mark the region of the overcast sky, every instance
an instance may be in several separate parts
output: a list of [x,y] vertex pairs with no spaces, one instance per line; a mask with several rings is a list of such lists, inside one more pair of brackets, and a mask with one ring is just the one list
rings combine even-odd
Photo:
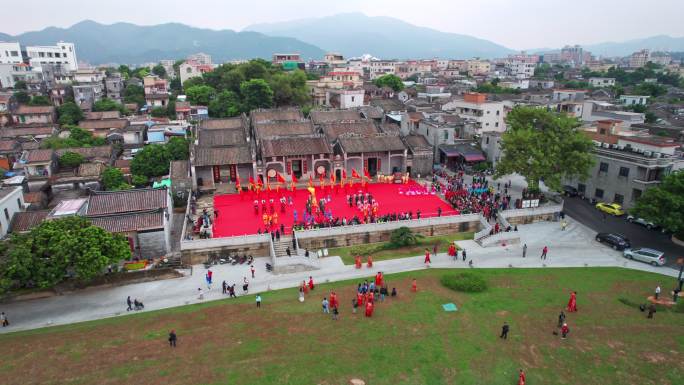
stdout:
[[41,29],[50,26],[67,27],[84,19],[89,19],[104,23],[123,21],[144,25],[150,25],[168,22],[179,22],[198,27],[239,30],[251,24],[324,16],[345,12],[362,12],[370,16],[386,16],[398,18],[417,25],[484,38],[514,49],[557,47],[567,44],[588,44],[609,41],[621,41],[661,34],[684,37],[684,0],[467,0],[354,0],[332,1],[310,0],[120,0],[112,1],[90,0],[1,0],[0,5],[1,14],[0,32],[12,34]]

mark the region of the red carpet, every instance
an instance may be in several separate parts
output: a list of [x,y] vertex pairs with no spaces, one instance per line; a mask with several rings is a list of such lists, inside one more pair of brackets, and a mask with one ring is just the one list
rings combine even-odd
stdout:
[[[436,216],[438,207],[442,208],[442,215],[451,215],[456,213],[451,207],[437,196],[429,194],[421,195],[407,195],[399,193],[422,188],[416,183],[412,181],[407,184],[368,184],[366,188],[378,203],[378,215],[411,211],[415,214],[417,210],[421,210],[421,218]],[[217,195],[214,199],[214,207],[220,214],[214,225],[214,237],[221,237],[251,234],[256,234],[258,229],[264,230],[261,208],[259,204],[259,213],[255,214],[253,205],[256,195],[251,193],[244,193],[240,195]],[[284,224],[288,234],[294,221],[293,210],[297,211],[299,220],[301,220],[309,193],[305,188],[293,192],[281,189],[279,193],[273,191],[269,194],[275,201],[274,207],[279,217],[278,225]],[[356,215],[361,216],[359,210],[355,207],[349,207],[346,196],[360,190],[360,184],[355,184],[352,188],[341,188],[336,192],[328,187],[323,189],[316,187],[317,200],[330,195],[332,201],[325,207],[331,209],[333,217],[345,217],[349,220]],[[281,213],[279,200],[281,195],[293,197],[293,206],[287,205],[285,213]],[[261,197],[264,198],[267,194],[262,192]]]

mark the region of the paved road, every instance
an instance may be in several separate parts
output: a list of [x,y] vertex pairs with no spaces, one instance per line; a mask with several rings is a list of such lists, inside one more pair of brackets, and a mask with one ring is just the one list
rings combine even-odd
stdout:
[[676,257],[684,257],[684,247],[678,246],[672,242],[669,235],[664,234],[657,230],[649,230],[644,227],[637,224],[630,223],[625,220],[626,216],[620,217],[616,217],[607,215],[604,222],[601,212],[588,202],[577,197],[569,197],[565,199],[564,209],[565,213],[584,225],[597,232],[611,232],[623,234],[631,241],[633,248],[640,247],[647,247],[659,250],[664,252],[666,257],[667,265],[672,267],[676,267]]

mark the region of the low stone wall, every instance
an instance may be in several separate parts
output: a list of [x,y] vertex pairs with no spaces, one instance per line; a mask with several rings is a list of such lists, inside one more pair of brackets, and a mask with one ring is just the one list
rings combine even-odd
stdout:
[[219,257],[237,253],[241,255],[246,254],[255,257],[259,257],[270,256],[270,240],[269,235],[264,234],[258,235],[207,239],[187,240],[181,240],[181,260],[183,264],[188,265],[198,264],[206,262],[210,257]]
[[556,214],[550,213],[548,214],[542,214],[522,216],[508,217],[506,218],[508,222],[512,225],[517,225],[528,224],[541,221],[556,221]]
[[415,233],[427,236],[437,236],[463,232],[477,232],[481,227],[479,215],[464,215],[451,217],[431,218],[424,220],[401,221],[379,224],[373,224],[333,228],[337,231],[326,232],[326,229],[296,232],[300,249],[307,248],[311,250],[326,248],[331,248],[389,241],[392,231],[403,226],[409,227]]

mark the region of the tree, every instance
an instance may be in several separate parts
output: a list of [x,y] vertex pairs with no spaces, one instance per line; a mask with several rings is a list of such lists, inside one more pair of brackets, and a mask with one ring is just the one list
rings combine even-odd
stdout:
[[18,91],[13,94],[16,100],[19,104],[26,104],[30,102],[31,98],[29,94],[27,92],[23,91]]
[[309,101],[309,93],[306,84],[306,76],[304,72],[299,70],[297,70],[290,73],[278,73],[273,75],[269,81],[269,85],[273,91],[275,104],[280,106],[297,105],[302,105]]
[[648,95],[656,97],[663,95],[667,93],[667,88],[661,85],[653,83],[641,83],[633,89],[633,94],[644,95]]
[[176,101],[174,100],[169,100],[166,107],[166,114],[168,118],[173,120],[177,118],[176,109]]
[[74,276],[83,280],[89,280],[102,273],[108,265],[117,263],[131,256],[130,249],[127,241],[123,236],[112,234],[96,226],[92,226],[88,220],[80,216],[71,216],[66,218],[44,221],[27,234],[13,235],[3,256],[0,260],[0,276],[4,281],[2,286],[49,288],[62,281],[68,276]]
[[124,112],[124,106],[111,99],[107,98],[103,98],[100,100],[95,102],[93,106],[93,111],[117,111]]
[[171,160],[187,160],[189,157],[189,142],[186,138],[178,137],[172,137],[169,141],[165,146],[167,149]]
[[99,137],[94,137],[92,133],[77,126],[71,126],[67,125],[62,127],[69,131],[69,137],[63,138],[57,136],[44,139],[40,142],[41,148],[61,149],[63,148],[82,147],[102,146],[106,144],[106,139]]
[[188,100],[191,104],[196,105],[208,106],[211,101],[216,95],[216,90],[208,85],[197,85],[185,89],[186,95]]
[[37,95],[32,97],[28,104],[32,106],[50,106],[52,103],[50,101],[46,96],[42,95]]
[[404,89],[404,85],[402,79],[397,76],[392,74],[388,74],[379,77],[375,79],[374,84],[378,87],[382,88],[383,87],[387,87],[392,88],[396,93]]
[[240,107],[238,97],[234,92],[226,90],[218,94],[215,99],[210,102],[208,106],[208,110],[210,117],[217,118],[233,117],[240,114]]
[[167,117],[168,112],[166,108],[162,107],[156,107],[152,109],[150,113],[152,117],[160,118],[165,117]]
[[26,82],[22,80],[19,80],[15,82],[14,87],[15,90],[27,90],[28,88],[28,87]]
[[168,149],[165,145],[147,145],[131,160],[131,172],[135,175],[143,175],[149,177],[154,177],[166,175],[169,171],[169,163],[171,159]]
[[79,122],[84,119],[84,114],[80,107],[73,102],[66,102],[57,108],[58,117],[58,121],[60,125],[75,125]]
[[160,64],[158,64],[152,68],[152,72],[153,74],[158,76],[161,78],[166,78],[167,76],[167,72],[164,66]]
[[401,227],[391,232],[390,242],[393,246],[397,247],[401,247],[416,244],[418,239],[422,237],[422,235],[413,233],[410,228],[406,227]]
[[125,87],[124,92],[124,103],[136,103],[140,109],[144,104],[145,106],[144,88],[140,86],[134,84],[130,84]]
[[243,82],[240,87],[244,102],[244,109],[249,111],[260,108],[270,108],[273,104],[273,91],[265,80],[261,79],[254,79]]
[[548,187],[555,190],[561,190],[561,179],[575,177],[586,178],[589,170],[593,163],[593,157],[591,153],[593,146],[591,140],[576,129],[580,124],[578,120],[563,114],[558,114],[534,107],[516,107],[508,114],[507,121],[509,130],[503,134],[501,143],[502,159],[497,163],[496,178],[513,173],[519,173],[526,178],[529,189],[537,192],[539,188],[539,182],[543,180]]
[[200,76],[193,77],[187,80],[183,83],[183,88],[186,92],[187,93],[187,90],[192,87],[197,86],[207,85],[204,79],[204,74],[201,78]]
[[665,229],[678,235],[678,238],[683,239],[684,225],[684,190],[684,172],[680,171],[671,174],[665,177],[660,185],[646,190],[642,196],[637,200],[632,212],[635,215],[658,224]]
[[101,177],[105,190],[111,191],[115,190],[119,190],[126,185],[122,171],[120,169],[113,167],[107,167],[103,172]]
[[129,79],[131,75],[131,71],[129,67],[125,65],[120,65],[118,68],[118,72],[120,72],[125,81]]
[[149,178],[143,175],[133,175],[132,180],[133,185],[137,188],[146,187],[149,183]]
[[81,154],[73,152],[68,151],[63,154],[59,159],[59,165],[66,167],[77,167],[84,162],[84,158]]

